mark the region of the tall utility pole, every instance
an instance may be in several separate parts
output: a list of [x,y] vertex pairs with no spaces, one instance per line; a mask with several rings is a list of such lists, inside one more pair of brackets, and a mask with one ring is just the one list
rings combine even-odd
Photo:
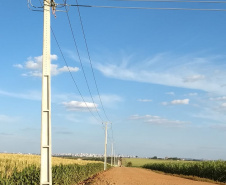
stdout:
[[104,170],[108,169],[107,168],[107,126],[108,122],[105,122],[105,147],[104,160]]
[[53,0],[44,0],[44,9],[43,7],[44,14],[43,35],[43,59],[42,86],[42,103],[41,124],[41,164],[40,181],[40,185],[52,185],[52,166],[51,159],[52,155],[51,138],[51,84],[51,74],[50,67],[51,69],[50,52],[50,7],[52,4]]
[[112,145],[111,156],[111,166],[113,166],[113,143],[112,141]]

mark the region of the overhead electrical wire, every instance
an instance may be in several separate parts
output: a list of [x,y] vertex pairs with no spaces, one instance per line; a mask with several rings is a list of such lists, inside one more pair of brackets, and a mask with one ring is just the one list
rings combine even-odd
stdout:
[[[88,110],[98,123],[102,122],[100,123],[104,124],[103,123],[102,119],[98,120],[98,119],[93,113],[89,106],[87,104],[80,90],[79,89],[77,84],[73,76],[71,71],[65,58],[60,46],[55,34],[51,26],[51,31],[53,35],[54,39],[55,40],[59,50],[60,50],[61,55],[69,72],[73,82],[76,87],[77,90],[82,99],[85,104],[85,105]],[[42,3],[41,0],[39,0],[39,1],[42,7]],[[94,104],[95,106],[95,103]]]
[[111,1],[127,1],[142,2],[174,2],[189,3],[218,3],[216,4],[220,3],[224,3],[222,4],[226,3],[226,1],[198,1],[184,0],[185,1],[181,0],[108,0]]
[[[78,3],[74,5],[72,4],[68,4],[67,5],[66,0],[62,0],[64,1],[64,4],[56,4],[59,6],[69,6],[67,7],[73,6],[91,8],[105,8],[122,9],[138,9],[155,10],[178,10],[195,11],[226,11],[226,9],[219,9],[195,8],[166,8],[148,7],[134,7],[116,6],[108,6],[90,5],[86,5],[78,4]],[[130,2],[128,1],[145,2],[165,2],[163,3],[171,2],[190,3],[210,3],[221,4],[225,4],[226,2],[226,1],[201,1],[183,0],[185,1],[181,0],[107,0],[110,1],[125,1]],[[43,8],[43,6],[41,7],[37,7],[38,8]],[[35,7],[35,6],[32,5],[32,7]],[[32,11],[36,11],[38,10],[34,10]],[[41,4],[41,1],[39,0],[40,2]],[[30,3],[31,5],[31,2]]]
[[[88,47],[87,41],[85,33],[82,19],[81,14],[79,8],[79,6],[77,6],[78,13],[79,14],[80,22],[82,30],[83,36],[85,43],[86,48],[89,60],[92,71],[92,73],[94,80],[98,95],[101,105],[102,108],[105,116],[107,119],[108,121],[109,119],[106,113],[105,109],[103,105],[102,100],[100,96],[99,89],[97,85],[96,77],[95,76],[93,67],[90,54]],[[76,0],[77,5],[78,5],[78,0]]]
[[98,120],[96,116],[95,116],[90,108],[87,104],[82,94],[81,95],[81,91],[80,91],[76,82],[72,74],[72,72],[71,72],[67,62],[62,51],[58,41],[52,28],[51,27],[51,31],[53,35],[59,49],[63,59],[65,63],[65,65],[66,65],[72,79],[74,84],[78,91],[80,96],[81,96],[82,99],[90,113],[91,113],[98,123],[101,121],[99,120]]
[[114,143],[114,139],[113,128],[113,124],[111,122],[111,127],[112,139],[113,144]]
[[146,7],[131,7],[115,6],[106,6],[90,5],[67,5],[70,6],[76,6],[90,8],[106,8],[121,9],[137,9],[152,10],[183,10],[198,11],[226,11],[226,9],[202,9],[196,8],[198,9],[194,8],[162,8]]
[[[78,4],[78,1],[76,0],[76,5],[68,5],[65,0],[63,0],[65,4],[60,4],[58,5],[69,6],[67,7],[73,6],[77,6],[78,11],[84,39],[91,67],[93,76],[97,90],[100,101],[106,118],[109,120],[107,116],[101,99],[94,72],[93,68],[86,38],[83,24],[79,7],[92,8],[102,8],[123,9],[133,9],[154,10],[171,10],[200,11],[226,11],[226,9],[221,9],[191,8],[173,8],[143,7],[138,7],[118,6],[108,6],[88,5],[84,5]],[[181,0],[110,0],[113,1],[121,1],[148,2],[154,2],[158,3],[162,2],[167,3],[171,3],[175,2],[182,3],[206,3],[225,4],[226,2],[226,1],[205,1]],[[61,54],[70,74],[73,81],[81,97],[87,108],[92,115],[96,120],[99,124],[99,122],[98,118],[94,115],[92,111],[88,106],[77,85],[70,69],[65,58],[58,42],[52,28],[51,29],[52,33],[59,49]],[[89,88],[87,79],[83,70],[83,72],[90,94],[91,94],[90,88]],[[112,136],[112,140],[114,141],[113,131],[112,122],[111,124]],[[79,52],[78,54],[79,58],[82,69],[83,69],[83,66],[81,62]],[[96,106],[95,107],[102,122],[101,116],[100,116]],[[73,37],[74,41],[76,40],[75,39],[73,32],[72,33]],[[75,43],[76,47],[77,52],[78,50],[76,42]],[[94,101],[92,96],[90,97],[92,98],[94,105],[95,105]],[[71,26],[70,22],[69,20],[70,28]],[[72,27],[71,30],[72,32]]]
[[76,50],[78,57],[81,67],[86,83],[87,87],[93,103],[97,113],[101,121],[103,122],[103,120],[99,113],[99,112],[93,98],[88,82],[84,69],[81,59],[80,55],[76,41],[74,33],[72,27],[70,19],[68,12],[67,10],[66,13],[69,24],[72,35]]

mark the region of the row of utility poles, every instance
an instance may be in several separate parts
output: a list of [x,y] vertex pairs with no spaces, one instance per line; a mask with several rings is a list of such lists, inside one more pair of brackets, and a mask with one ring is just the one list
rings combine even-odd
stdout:
[[[43,62],[42,71],[43,69],[42,76],[42,100],[41,123],[41,164],[40,181],[40,185],[52,185],[52,164],[51,159],[52,155],[51,132],[51,72],[50,49],[50,14],[51,8],[54,12],[56,8],[56,5],[54,1],[54,0],[44,0],[44,4],[43,11],[44,15],[43,34]],[[107,168],[107,125],[108,123],[106,121],[105,126],[105,142],[104,165],[104,170],[108,169]],[[112,144],[111,165],[113,165],[113,142]],[[116,163],[115,152],[114,154],[114,164]]]

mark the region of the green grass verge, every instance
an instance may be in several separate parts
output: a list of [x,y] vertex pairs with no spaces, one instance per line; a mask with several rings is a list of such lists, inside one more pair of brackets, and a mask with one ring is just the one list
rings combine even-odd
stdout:
[[132,167],[141,167],[146,164],[153,163],[165,163],[170,161],[172,160],[165,160],[155,159],[139,158],[123,158],[122,161],[123,166],[128,166],[126,165],[130,162],[132,163]]

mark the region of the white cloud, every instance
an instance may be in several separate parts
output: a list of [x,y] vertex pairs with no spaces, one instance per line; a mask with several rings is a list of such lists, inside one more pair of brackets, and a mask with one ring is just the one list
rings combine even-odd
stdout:
[[184,82],[187,82],[185,83],[190,82],[194,82],[205,79],[205,76],[203,75],[191,75],[193,76],[189,76],[185,78],[184,77]]
[[15,118],[10,116],[2,115],[0,113],[0,123],[4,123],[2,124],[7,123],[11,123],[16,121],[17,120],[19,119],[17,118]]
[[214,129],[216,129],[220,131],[226,131],[226,124],[212,124],[214,125],[210,125],[209,128]]
[[[104,108],[117,108],[119,103],[125,100],[121,97],[115,94],[100,94],[100,95]],[[70,102],[72,100],[77,100],[82,98],[78,95],[73,94],[75,93],[66,93],[64,94],[53,94],[52,99],[52,101],[57,102]],[[99,99],[99,95],[93,95],[93,99],[95,103],[99,105],[101,104]],[[92,98],[91,100],[90,96],[84,96],[84,99],[88,102],[92,102]]]
[[197,96],[199,94],[197,93],[191,93],[187,94],[187,96]]
[[162,102],[161,104],[165,106],[169,104],[168,102]]
[[96,111],[96,110],[98,106],[98,105],[93,103],[87,102],[71,101],[69,102],[64,102],[62,103],[66,108],[67,109],[71,111],[90,111],[88,110]]
[[184,105],[189,104],[189,101],[191,100],[187,99],[178,100],[180,99],[176,100],[174,100],[170,102],[163,102],[160,104],[165,105],[182,105],[180,104]]
[[222,96],[222,97],[211,98],[209,99],[214,101],[216,100],[219,101],[225,101],[226,100],[226,96]]
[[189,99],[184,99],[180,100],[175,100],[171,101],[171,104],[175,105],[178,104],[189,104]]
[[0,132],[0,136],[9,136],[13,135],[13,134],[2,132]]
[[152,102],[152,100],[150,99],[138,99],[139,102]]
[[12,66],[18,68],[22,69],[23,67],[24,66],[20,64],[16,64]]
[[173,92],[166,92],[165,94],[174,96],[176,94]]
[[77,72],[78,70],[78,68],[76,67],[69,67],[65,66],[61,68],[59,68],[59,72],[68,72],[69,69],[71,72]]
[[1,90],[0,91],[0,95],[8,96],[11,97],[23,99],[34,100],[41,100],[41,92],[35,91],[29,91],[21,93],[17,92],[16,93],[14,92],[9,92]]
[[196,118],[200,118],[206,123],[207,122],[213,123],[214,121],[215,125],[217,123],[222,124],[226,123],[226,117],[225,113],[226,111],[226,107],[223,105],[213,101],[214,102],[208,101],[203,101],[199,102],[199,107],[200,105],[201,109],[200,111],[193,114],[192,116]]
[[[125,100],[122,97],[115,94],[101,94],[100,96],[104,107],[117,107],[117,103],[119,103]],[[99,102],[100,105],[100,102],[99,97],[97,94],[95,97],[94,95],[94,100],[95,102]]]
[[201,90],[217,94],[225,94],[226,90],[226,86],[221,86],[225,84],[226,74],[226,65],[222,62],[218,61],[224,61],[226,58],[225,56],[217,56],[199,57],[195,57],[191,55],[183,56],[174,56],[167,54],[158,54],[149,59],[141,60],[134,57],[129,57],[125,63],[124,59],[120,59],[114,58],[114,61],[109,60],[105,59],[108,63],[97,63],[95,66],[101,73],[108,77],[123,80],[135,81],[140,82],[156,84],[193,89]]
[[222,107],[226,107],[226,103],[222,103],[221,107],[222,105]]
[[136,115],[134,115],[129,118],[132,120],[139,120],[152,125],[159,125],[173,127],[178,127],[183,126],[189,124],[189,122],[180,121],[178,120],[170,120],[163,118],[162,118],[158,116],[146,115],[142,116]]
[[41,71],[42,64],[37,62],[31,61],[30,60],[25,63],[25,68],[35,70],[39,70],[40,69]]
[[[39,56],[35,57],[29,57],[25,63],[24,65],[20,64],[17,64],[13,66],[21,69],[25,69],[30,70],[27,72],[22,74],[22,76],[30,76],[41,77],[42,75],[42,56]],[[77,67],[72,67],[68,66],[59,67],[58,64],[55,64],[51,63],[51,74],[54,75],[54,76],[64,72],[68,72],[70,70],[72,72],[76,72],[80,69]],[[50,57],[51,61],[58,60],[58,56],[56,55],[51,55]]]

